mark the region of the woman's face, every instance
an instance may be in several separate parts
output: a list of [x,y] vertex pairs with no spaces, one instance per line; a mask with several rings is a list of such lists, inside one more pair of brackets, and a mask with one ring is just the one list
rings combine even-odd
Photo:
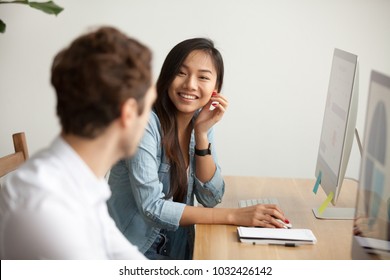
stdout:
[[168,92],[170,98],[179,112],[184,113],[190,113],[192,114],[207,104],[210,99],[213,92],[216,88],[217,74],[212,59],[208,53],[200,50],[195,50],[190,53],[182,64],[178,73],[169,87]]

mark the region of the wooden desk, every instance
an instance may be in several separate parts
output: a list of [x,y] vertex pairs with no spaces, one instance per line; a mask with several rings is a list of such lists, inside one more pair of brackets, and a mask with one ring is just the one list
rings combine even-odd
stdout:
[[[316,195],[312,191],[315,183],[315,179],[292,179],[247,177],[225,176],[226,189],[223,201],[218,207],[238,207],[238,200],[265,197],[273,197],[277,198],[282,209],[294,228],[307,228],[312,230],[317,239],[317,243],[313,245],[304,245],[297,247],[289,247],[270,245],[254,245],[241,243],[237,237],[236,226],[224,225],[196,225],[196,233],[194,253],[194,259],[275,259],[301,259],[305,260],[314,259],[351,259],[352,225],[352,220],[324,220],[316,219],[312,212],[312,208],[319,207],[327,197],[320,187]],[[345,180],[337,203],[337,207],[355,207],[355,203],[357,191],[357,183],[350,180]]]

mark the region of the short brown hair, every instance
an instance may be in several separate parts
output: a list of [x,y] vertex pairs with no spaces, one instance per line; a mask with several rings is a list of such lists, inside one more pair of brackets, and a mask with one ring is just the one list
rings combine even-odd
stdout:
[[142,113],[145,94],[151,84],[151,51],[145,46],[112,27],[102,27],[95,31],[81,36],[72,42],[70,46],[61,51],[53,60],[51,82],[57,93],[57,111],[64,133],[90,138],[94,138],[103,132],[106,127],[114,120],[119,117],[122,104],[129,98],[134,98],[140,105],[139,113]]

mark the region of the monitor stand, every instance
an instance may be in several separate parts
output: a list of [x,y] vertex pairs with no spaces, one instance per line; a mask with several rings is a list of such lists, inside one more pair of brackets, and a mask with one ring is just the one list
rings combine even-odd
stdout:
[[[312,208],[313,213],[317,219],[332,220],[353,220],[355,217],[355,208],[350,208],[330,207],[332,208],[327,208],[321,213],[320,213],[318,208]],[[355,127],[355,136],[359,149],[361,157],[362,155],[362,146],[359,135],[358,131]]]
[[321,213],[319,213],[319,209],[317,208],[313,208],[312,210],[314,214],[317,219],[334,220],[353,220],[355,216],[355,208],[341,208],[335,207],[333,208],[327,208]]

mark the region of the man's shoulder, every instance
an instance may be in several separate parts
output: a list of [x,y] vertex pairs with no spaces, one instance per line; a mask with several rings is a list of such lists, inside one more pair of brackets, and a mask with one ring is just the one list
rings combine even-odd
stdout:
[[7,192],[11,199],[19,200],[18,199],[26,200],[38,193],[50,192],[55,182],[61,182],[64,178],[61,162],[49,149],[45,149],[36,153],[16,170],[7,175],[3,182],[2,193]]

